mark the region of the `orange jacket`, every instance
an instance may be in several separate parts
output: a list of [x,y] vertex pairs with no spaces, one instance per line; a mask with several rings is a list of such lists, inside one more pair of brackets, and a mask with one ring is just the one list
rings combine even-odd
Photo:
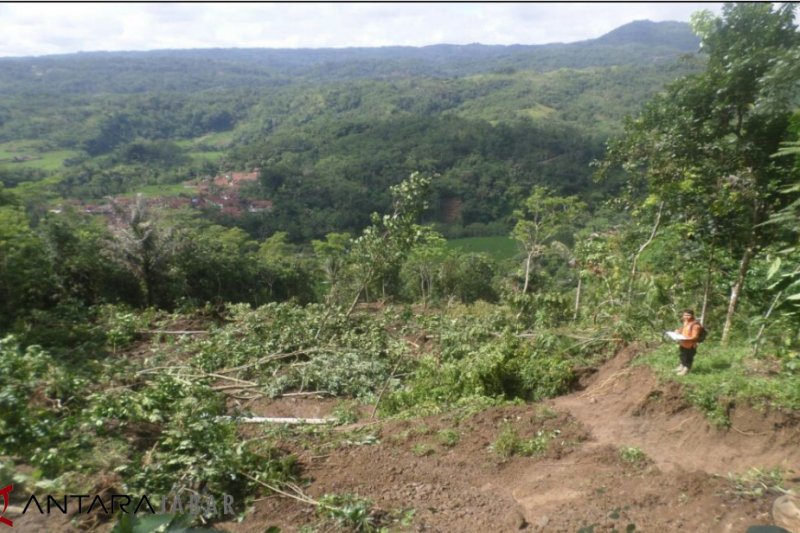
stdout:
[[688,340],[679,342],[679,345],[683,348],[691,349],[696,348],[698,344],[697,339],[700,332],[700,327],[694,327],[695,325],[700,326],[700,324],[694,318],[675,331],[690,339]]

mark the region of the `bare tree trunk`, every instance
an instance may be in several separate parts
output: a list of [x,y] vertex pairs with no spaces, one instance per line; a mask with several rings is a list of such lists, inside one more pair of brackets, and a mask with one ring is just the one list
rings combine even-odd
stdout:
[[662,201],[659,206],[654,225],[650,235],[647,241],[641,245],[633,259],[628,291],[628,305],[630,305],[632,300],[632,296],[637,268],[638,259],[643,252],[652,242],[660,225],[664,202]]
[[636,265],[639,261],[639,257],[655,238],[658,228],[661,224],[661,214],[664,209],[664,202],[661,202],[658,206],[658,213],[656,213],[656,220],[649,238],[641,245],[633,258],[633,264],[631,267],[631,278],[628,284],[628,305],[630,305],[633,298],[633,285],[636,278]]
[[711,245],[712,246],[709,259],[704,287],[704,291],[702,307],[699,321],[701,325],[705,325],[706,315],[707,312],[709,299],[711,282],[713,261],[715,253],[715,242],[713,239]]
[[575,305],[573,318],[573,322],[577,321],[579,313],[581,301],[582,282],[582,278],[579,273],[578,279],[578,283],[576,293]]
[[722,334],[721,343],[724,347],[728,342],[732,325],[733,316],[744,284],[749,267],[750,262],[754,254],[754,245],[751,238],[751,242],[745,251],[741,260],[736,282],[732,288],[725,322]]
[[148,258],[144,259],[142,269],[142,275],[145,291],[146,303],[147,307],[152,307],[154,304],[154,275]]
[[767,325],[767,321],[779,300],[782,295],[783,291],[779,291],[776,295],[766,313],[763,319],[763,322],[760,328],[754,343],[753,355],[754,359],[757,356],[761,346],[761,339],[765,330]]
[[525,273],[525,279],[522,293],[526,295],[529,284],[530,272],[532,258],[534,252],[532,249],[527,255]]
[[362,286],[357,292],[354,299],[351,304],[346,314],[348,318],[352,313],[356,306],[358,302],[362,292],[364,290],[364,286]]
[[420,286],[421,294],[423,302],[423,308],[427,310],[427,302],[425,286],[425,280],[424,273],[420,272]]

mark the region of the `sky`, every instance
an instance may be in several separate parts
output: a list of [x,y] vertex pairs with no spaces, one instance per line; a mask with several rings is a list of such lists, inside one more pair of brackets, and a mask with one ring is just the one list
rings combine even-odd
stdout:
[[367,47],[396,45],[419,46],[434,44],[537,44],[578,41],[598,37],[628,22],[645,19],[688,21],[692,12],[705,8],[719,15],[722,4],[694,3],[493,3],[308,3],[106,3],[92,4],[70,3],[12,3],[0,3],[0,57],[44,55],[89,51],[147,50],[162,49],[257,47],[278,48]]

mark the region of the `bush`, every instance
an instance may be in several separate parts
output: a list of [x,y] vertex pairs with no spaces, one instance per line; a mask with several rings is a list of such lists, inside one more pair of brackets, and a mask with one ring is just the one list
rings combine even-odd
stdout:
[[571,318],[572,314],[572,302],[569,295],[552,292],[538,292],[523,294],[516,292],[508,292],[504,296],[504,300],[512,311],[518,315],[520,323],[528,328],[543,328],[559,326]]
[[[0,429],[0,456],[24,457],[43,469],[45,475],[57,474],[63,464],[73,460],[80,447],[79,443],[73,446],[63,440],[65,435],[72,435],[76,425],[76,420],[72,413],[81,413],[83,393],[88,382],[62,370],[53,358],[39,346],[29,346],[23,350],[15,338],[10,336],[0,340]],[[82,440],[83,435],[74,435]]]
[[469,320],[449,321],[447,329],[442,332],[439,350],[440,358],[428,356],[422,358],[404,389],[396,392],[386,399],[382,406],[385,412],[394,413],[422,404],[433,405],[452,405],[463,399],[481,397],[509,400],[518,399],[534,401],[566,392],[573,379],[571,365],[555,346],[544,344],[538,347],[508,331],[499,337],[487,328],[487,323],[477,324]]
[[137,459],[118,466],[116,470],[134,489],[165,495],[174,489],[208,490],[212,494],[232,494],[238,502],[258,488],[257,484],[243,475],[245,473],[263,481],[273,482],[287,479],[294,475],[294,458],[280,453],[262,444],[261,448],[256,448],[241,441],[236,432],[236,423],[219,418],[225,414],[225,400],[202,383],[190,384],[168,376],[161,376],[135,391],[128,390],[121,393],[107,392],[93,396],[89,417],[90,425],[101,435],[130,441],[143,455],[136,455]]
[[373,510],[371,501],[352,494],[326,494],[318,501],[317,510],[318,514],[336,523],[340,528],[360,533],[368,533],[380,530],[380,521]]
[[505,459],[509,458],[513,455],[528,456],[538,455],[542,454],[546,451],[550,441],[557,435],[557,432],[546,432],[542,430],[538,431],[535,437],[528,439],[521,438],[513,427],[509,423],[505,423],[493,444],[491,446],[491,450],[498,455]]
[[444,262],[441,266],[439,274],[439,285],[444,296],[455,296],[463,303],[470,303],[480,300],[491,302],[497,301],[497,294],[492,284],[496,271],[496,263],[484,253],[468,253],[459,255]]

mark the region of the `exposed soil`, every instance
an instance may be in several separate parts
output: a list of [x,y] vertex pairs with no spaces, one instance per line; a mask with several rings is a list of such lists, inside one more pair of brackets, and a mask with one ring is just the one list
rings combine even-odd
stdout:
[[687,406],[680,385],[674,382],[662,385],[648,368],[641,366],[633,367],[627,366],[638,354],[638,350],[633,347],[623,351],[597,374],[586,390],[553,400],[551,404],[557,409],[566,410],[588,427],[597,443],[638,447],[651,457],[659,469],[668,472],[675,470],[698,471],[725,476],[730,472],[741,473],[755,467],[780,467],[787,469],[800,467],[800,430],[797,413],[776,411],[760,412],[750,408],[730,409],[729,416],[732,422],[731,430],[722,430],[712,427],[700,412]]
[[[743,408],[731,412],[733,427],[724,431],[711,426],[700,413],[686,404],[678,383],[661,384],[648,368],[628,365],[640,351],[630,346],[584,381],[585,389],[539,404],[488,409],[472,416],[454,413],[405,421],[364,422],[330,431],[349,436],[322,453],[314,446],[292,447],[302,460],[305,494],[316,499],[325,494],[354,494],[370,500],[390,529],[401,531],[576,531],[594,525],[594,531],[623,531],[635,525],[636,531],[699,531],[744,532],[749,525],[771,524],[770,507],[778,494],[767,492],[763,495],[737,487],[728,476],[780,467],[789,478],[784,488],[800,488],[800,430],[795,413],[767,412]],[[254,509],[241,523],[227,523],[216,526],[232,532],[262,532],[272,524],[290,532],[312,525],[322,531],[343,531],[343,526],[321,519],[310,505],[284,497],[272,497],[256,502]],[[254,411],[269,416],[328,416],[336,403],[330,400],[284,399],[259,404]],[[526,457],[515,455],[505,459],[491,449],[503,429],[512,428],[522,440],[544,434],[553,436],[543,454]],[[633,461],[619,452],[632,447],[638,454]]]

